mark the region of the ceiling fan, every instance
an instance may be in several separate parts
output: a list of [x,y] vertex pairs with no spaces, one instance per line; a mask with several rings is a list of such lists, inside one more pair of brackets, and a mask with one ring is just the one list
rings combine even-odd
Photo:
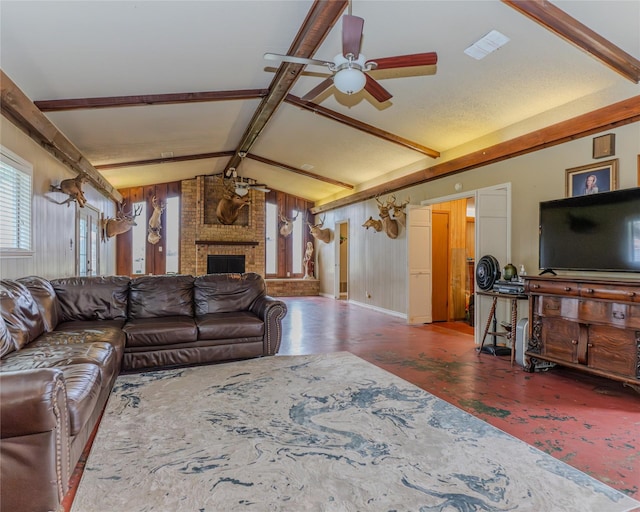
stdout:
[[342,53],[337,55],[332,61],[313,59],[270,53],[264,53],[264,59],[275,60],[300,64],[326,66],[333,74],[318,85],[300,99],[310,101],[333,85],[340,91],[348,95],[359,93],[364,87],[378,102],[385,102],[392,98],[391,94],[367,73],[375,69],[388,69],[434,65],[438,62],[436,52],[421,53],[368,60],[360,51],[364,19],[349,14],[343,16],[342,35]]
[[236,169],[232,167],[231,173],[231,177],[233,180],[235,189],[235,193],[240,196],[244,196],[248,194],[249,190],[255,190],[267,193],[271,191],[268,189],[266,184],[259,183],[255,183],[254,180],[248,178],[246,179],[238,176]]

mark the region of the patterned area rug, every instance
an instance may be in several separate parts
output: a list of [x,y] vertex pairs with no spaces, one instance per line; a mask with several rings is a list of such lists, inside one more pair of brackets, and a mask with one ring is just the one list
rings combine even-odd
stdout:
[[209,366],[120,376],[110,398],[73,505],[72,512],[225,511],[422,511],[496,512],[513,511],[550,512],[618,512],[634,510],[640,503],[397,377],[347,352],[308,356],[280,356]]

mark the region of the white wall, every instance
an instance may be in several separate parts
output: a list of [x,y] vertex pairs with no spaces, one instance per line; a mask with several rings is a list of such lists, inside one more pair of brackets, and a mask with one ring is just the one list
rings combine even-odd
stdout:
[[[511,248],[512,262],[519,268],[523,263],[530,274],[538,271],[538,205],[541,201],[565,197],[566,169],[603,161],[608,159],[592,160],[592,136],[580,139],[501,162],[405,189],[394,193],[398,200],[403,201],[409,196],[413,205],[425,200],[455,195],[455,183],[461,183],[464,191],[510,182],[512,186],[512,219]],[[406,313],[406,234],[403,229],[398,238],[392,241],[383,232],[375,233],[360,226],[371,216],[379,218],[376,203],[374,199],[326,212],[327,226],[338,220],[350,219],[349,299],[378,308],[402,314]],[[616,133],[614,158],[619,159],[618,189],[639,186],[638,154],[640,156],[640,123],[634,123],[603,133]],[[333,296],[334,248],[326,244],[318,244],[318,276],[321,282],[321,293]],[[591,275],[616,275],[599,273]]]
[[[60,193],[50,193],[50,184],[74,177],[76,174],[3,116],[0,116],[0,144],[31,164],[33,168],[33,241],[34,255],[24,257],[0,257],[0,278],[14,278],[31,275],[37,275],[47,278],[65,277],[75,275],[76,236],[76,206],[73,202],[71,206],[56,204],[53,200],[61,200]],[[88,184],[84,184],[83,189],[89,204],[95,207],[107,217],[114,215],[115,205],[111,200],[97,191]],[[115,239],[101,244],[100,257],[100,274],[106,275],[115,273]]]

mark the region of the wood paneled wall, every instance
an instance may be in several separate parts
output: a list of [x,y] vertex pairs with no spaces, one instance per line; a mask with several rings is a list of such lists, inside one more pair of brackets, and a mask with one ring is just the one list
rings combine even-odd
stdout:
[[[131,210],[136,202],[146,202],[146,218],[137,217],[136,224],[148,226],[148,222],[153,212],[152,200],[155,196],[159,202],[166,202],[166,198],[181,196],[181,181],[137,187],[128,188],[119,190],[123,197],[125,211]],[[116,253],[116,272],[121,275],[131,275],[133,266],[132,257],[132,230],[117,236],[116,241],[117,248]],[[163,236],[157,244],[146,243],[146,274],[164,274],[166,270],[166,237]],[[166,209],[161,215],[161,226],[166,227]]]
[[[304,239],[303,247],[306,246],[307,241],[314,241],[305,222],[312,222],[313,216],[308,212],[314,203],[299,197],[274,190],[269,191],[271,192],[266,193],[265,202],[277,205],[278,212],[290,219],[294,216],[294,211],[301,211],[299,219],[304,223],[303,227]],[[277,274],[266,274],[270,278],[300,278],[304,276],[304,268],[302,273],[295,273],[291,272],[293,265],[293,249],[292,247],[293,237],[290,236],[286,238],[279,235],[277,240],[278,246],[277,252],[278,256]],[[301,253],[304,254],[304,248]]]

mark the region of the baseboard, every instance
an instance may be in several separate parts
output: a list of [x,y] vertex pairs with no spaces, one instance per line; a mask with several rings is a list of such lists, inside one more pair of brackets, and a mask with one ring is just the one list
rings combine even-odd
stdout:
[[320,292],[319,295],[323,297],[334,299],[335,298],[333,294],[326,293]]
[[368,304],[359,302],[351,299],[349,299],[348,302],[357,306],[369,309],[392,316],[404,319],[406,320],[407,317],[406,314],[382,308]]

